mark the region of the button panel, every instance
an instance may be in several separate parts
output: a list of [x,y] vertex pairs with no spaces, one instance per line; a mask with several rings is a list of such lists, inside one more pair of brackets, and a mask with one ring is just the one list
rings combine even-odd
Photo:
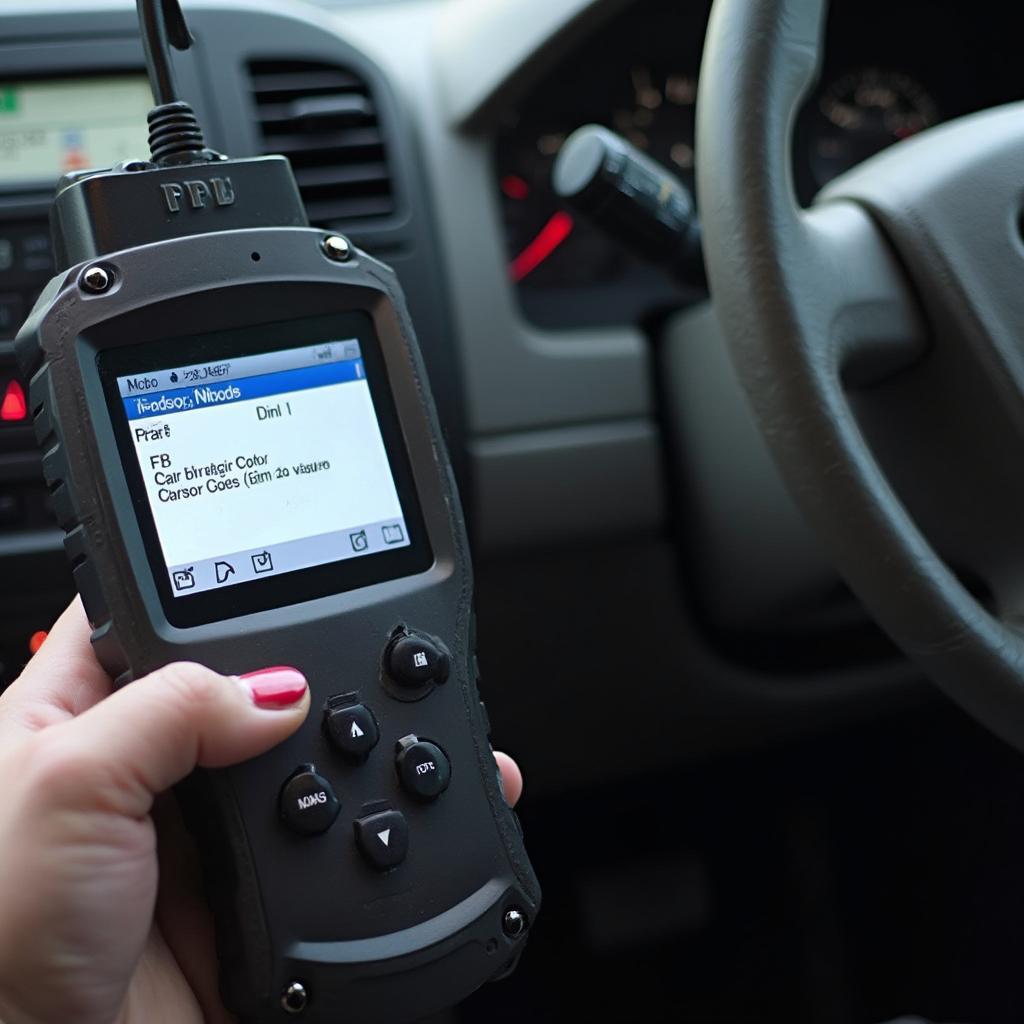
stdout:
[[322,776],[317,773],[313,765],[304,765],[291,776],[282,789],[279,800],[281,817],[290,829],[302,835],[317,835],[327,831],[337,818],[341,806],[330,783]]
[[385,871],[398,866],[407,856],[409,844],[409,830],[405,816],[395,810],[387,810],[355,820],[354,825],[356,844],[366,861],[377,870]]
[[[442,640],[405,628],[393,635],[382,656],[386,684],[397,684],[388,691],[392,698],[404,700],[401,690],[407,690],[414,701],[426,696],[432,686],[447,681],[452,659]],[[362,700],[358,691],[331,695],[323,709],[322,731],[338,758],[333,761],[339,772],[359,773],[381,741],[381,727],[371,706]],[[382,873],[397,868],[407,857],[410,844],[410,831],[407,819],[392,803],[396,794],[381,793],[362,805],[361,816],[352,821],[355,845],[368,865]],[[342,807],[330,781],[311,764],[303,764],[286,780],[279,794],[279,813],[285,825],[295,833],[312,837],[327,832],[337,820]],[[435,742],[410,734],[399,739],[394,747],[397,790],[425,803],[436,800],[450,785],[452,769],[447,753]]]

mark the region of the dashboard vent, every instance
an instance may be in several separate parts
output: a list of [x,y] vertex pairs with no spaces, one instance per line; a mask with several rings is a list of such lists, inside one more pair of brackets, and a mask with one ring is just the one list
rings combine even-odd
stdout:
[[385,142],[369,87],[362,78],[343,67],[321,62],[262,60],[249,62],[250,80],[265,152],[286,155],[291,161],[311,224],[322,226],[343,225],[387,216],[394,212],[395,202]]

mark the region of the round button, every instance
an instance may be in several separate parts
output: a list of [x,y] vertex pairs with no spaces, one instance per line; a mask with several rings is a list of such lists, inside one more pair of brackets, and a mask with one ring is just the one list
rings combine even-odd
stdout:
[[441,684],[447,680],[450,669],[450,655],[440,642],[419,634],[407,634],[394,641],[388,649],[386,660],[386,667],[389,677],[403,687],[418,688],[433,683]]
[[361,704],[354,704],[345,707],[333,708],[329,705],[325,712],[324,724],[327,735],[335,749],[352,761],[363,761],[379,741],[379,729],[375,718],[369,708]]
[[448,788],[451,777],[451,765],[447,756],[439,746],[411,735],[403,738],[398,742],[396,764],[401,784],[406,791],[422,800],[433,800]]
[[315,771],[313,765],[305,765],[292,775],[282,788],[279,800],[279,806],[282,819],[295,832],[305,835],[317,835],[329,829],[339,814],[340,804],[329,782]]

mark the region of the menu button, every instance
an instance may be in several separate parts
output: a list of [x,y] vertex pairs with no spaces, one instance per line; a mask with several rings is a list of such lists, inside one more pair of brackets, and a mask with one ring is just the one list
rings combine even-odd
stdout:
[[328,831],[340,812],[340,804],[329,782],[316,772],[313,765],[303,765],[291,776],[282,788],[279,799],[279,808],[282,819],[291,830],[303,835],[316,835]]

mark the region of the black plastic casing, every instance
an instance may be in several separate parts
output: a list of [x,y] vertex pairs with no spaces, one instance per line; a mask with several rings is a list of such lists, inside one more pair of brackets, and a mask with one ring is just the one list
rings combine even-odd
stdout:
[[99,256],[163,240],[210,232],[260,227],[303,227],[309,225],[289,162],[282,156],[266,156],[165,167],[137,162],[138,170],[118,169],[77,173],[61,179],[50,214],[57,267],[68,267]]
[[[516,819],[500,789],[477,685],[472,624],[472,575],[463,515],[408,315],[392,271],[358,251],[344,264],[326,258],[319,230],[289,227],[226,231],[169,240],[104,255],[101,262],[115,278],[112,289],[98,296],[82,288],[83,263],[61,273],[48,285],[17,340],[45,471],[100,661],[120,685],[174,660],[197,660],[227,674],[267,665],[296,665],[309,678],[313,708],[297,735],[266,755],[228,770],[196,773],[181,791],[186,816],[199,841],[209,898],[214,909],[225,1002],[246,1021],[306,1020],[318,1024],[410,1021],[452,1005],[515,963],[525,938],[506,935],[502,918],[513,907],[534,921],[541,898]],[[352,591],[186,629],[171,626],[162,609],[119,454],[97,364],[97,336],[109,347],[357,310],[372,317],[434,560],[427,571]],[[382,658],[390,637],[403,626],[441,637],[453,656],[449,681],[402,700],[385,676]],[[292,834],[279,819],[278,796],[283,783],[299,765],[312,763],[331,782],[343,806],[331,830],[316,838]],[[331,695],[354,692],[374,710],[382,739],[363,765],[348,764],[332,749],[321,728],[323,707]],[[418,803],[401,791],[395,769],[395,742],[411,733],[441,744],[452,762],[451,785],[434,803]],[[411,830],[408,859],[383,875],[363,862],[355,846],[352,822],[381,800],[405,814]],[[284,1011],[280,997],[293,980],[307,989],[309,1004],[298,1017]]]
[[691,192],[676,176],[620,136],[601,126],[589,125],[576,130],[561,148],[552,173],[552,185],[557,195],[588,217],[599,227],[641,257],[663,266],[681,279],[704,284],[699,222]]

